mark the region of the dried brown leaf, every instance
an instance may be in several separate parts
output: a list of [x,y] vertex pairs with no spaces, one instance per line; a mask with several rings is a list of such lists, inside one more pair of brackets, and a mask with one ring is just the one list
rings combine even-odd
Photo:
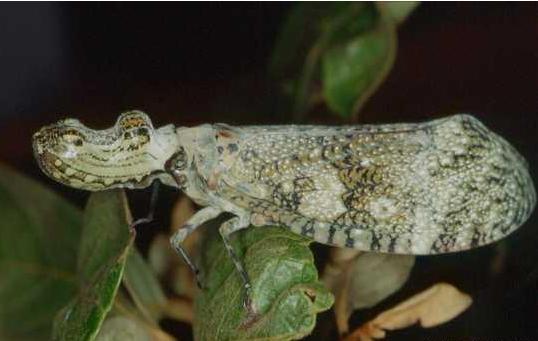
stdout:
[[188,299],[177,298],[169,299],[165,310],[165,314],[170,318],[180,321],[192,324],[193,320],[194,312],[193,301]]
[[349,331],[348,320],[354,310],[371,307],[378,303],[396,291],[406,282],[414,263],[414,256],[370,253],[362,253],[352,249],[332,249],[331,260],[325,269],[323,277],[324,282],[332,291],[335,296],[335,311],[337,326],[341,335]]
[[198,290],[195,283],[194,275],[190,268],[179,259],[179,262],[174,265],[172,269],[171,276],[171,285],[174,293],[182,297],[192,300],[194,299],[195,293]]
[[418,294],[413,296],[395,307],[380,314],[372,320],[361,326],[346,338],[345,341],[359,340],[360,341],[366,341],[383,338],[385,337],[385,330],[390,330],[401,329],[412,325],[418,322],[423,328],[428,328],[433,327],[451,320],[466,310],[472,304],[472,298],[451,285],[446,283],[439,283]]
[[169,236],[163,233],[160,233],[153,239],[149,248],[148,253],[148,262],[150,266],[156,275],[160,278],[164,277],[170,269],[173,258],[175,255],[174,251],[170,248]]
[[194,214],[195,210],[194,204],[190,198],[185,195],[181,195],[175,204],[172,210],[171,217],[171,226],[170,231],[174,232],[184,225],[190,217]]
[[[173,253],[171,268],[171,278],[172,288],[177,295],[193,300],[195,291],[197,290],[194,279],[194,275],[191,270],[179,256],[175,253]],[[174,233],[185,224],[190,217],[194,215],[195,211],[195,206],[191,199],[185,195],[182,195],[177,201],[173,209],[171,219],[171,232]],[[200,237],[200,229],[197,229],[181,244],[189,255],[195,255],[197,252],[196,248]]]
[[[172,264],[178,263],[176,254],[171,250],[169,242],[169,236],[160,233],[153,241],[150,247],[148,258],[150,264],[153,269],[159,276],[163,276],[170,268]],[[176,202],[171,213],[171,219],[170,234],[172,234],[185,224],[188,219],[194,214],[195,210],[193,202],[185,195],[181,195]],[[188,251],[192,251],[196,242],[195,238],[187,238],[183,245]]]
[[[156,273],[161,279],[166,277],[168,282],[170,282],[173,290],[177,295],[188,298],[192,300],[196,289],[193,274],[183,261],[173,250],[170,246],[169,240],[170,235],[160,234],[153,240],[148,253],[148,259],[151,266]],[[189,218],[195,213],[195,206],[191,200],[183,194],[176,202],[171,214],[171,225],[170,229],[171,235],[184,225]],[[192,255],[196,253],[196,247],[199,236],[198,231],[194,231],[183,243],[182,245],[188,253]]]

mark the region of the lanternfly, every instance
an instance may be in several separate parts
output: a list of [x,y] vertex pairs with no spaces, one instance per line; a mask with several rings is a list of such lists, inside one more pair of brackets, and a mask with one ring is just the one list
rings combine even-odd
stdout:
[[229,238],[232,233],[249,226],[280,225],[322,243],[367,251],[422,255],[460,251],[491,243],[511,233],[527,219],[535,205],[536,195],[525,160],[508,142],[488,129],[474,117],[461,114],[424,123],[351,126],[250,126],[236,127],[223,124],[205,124],[191,129],[169,125],[155,129],[147,115],[136,110],[122,114],[112,128],[96,131],[81,124],[78,120],[68,119],[43,128],[33,136],[34,154],[42,170],[53,179],[72,187],[93,191],[119,187],[144,189],[157,179],[167,185],[180,188],[202,208],[171,239],[173,246],[196,272],[195,267],[180,244],[197,227],[224,212],[232,213],[234,217],[223,223],[219,230],[228,251],[244,282],[246,305],[250,307],[249,294],[250,282],[241,262],[230,245]]

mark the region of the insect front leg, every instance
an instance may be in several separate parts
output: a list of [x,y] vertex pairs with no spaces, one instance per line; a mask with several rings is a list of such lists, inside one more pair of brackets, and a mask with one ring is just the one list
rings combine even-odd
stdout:
[[233,233],[249,226],[250,220],[247,216],[241,216],[239,217],[235,217],[225,222],[220,226],[219,231],[220,233],[227,251],[243,281],[243,305],[249,312],[253,312],[250,295],[251,287],[251,283],[247,272],[241,259],[236,254],[231,245],[229,237]]
[[150,199],[149,209],[147,214],[145,217],[137,219],[130,224],[130,228],[133,229],[137,226],[143,224],[152,222],[153,220],[156,206],[158,194],[160,182],[157,180],[155,180],[152,185],[152,191]]
[[180,229],[178,229],[170,239],[170,243],[179,255],[183,258],[185,262],[193,272],[195,275],[198,287],[201,288],[201,284],[199,276],[199,269],[195,265],[181,244],[195,229],[207,221],[217,217],[223,211],[215,207],[208,206],[195,213]]

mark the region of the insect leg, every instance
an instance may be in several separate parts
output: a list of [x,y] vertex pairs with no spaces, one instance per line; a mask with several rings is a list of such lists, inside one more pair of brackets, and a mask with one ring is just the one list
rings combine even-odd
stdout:
[[134,221],[130,224],[130,228],[132,229],[139,225],[147,223],[149,223],[153,220],[157,201],[158,193],[160,182],[157,180],[155,180],[152,185],[152,191],[150,199],[150,203],[148,213],[146,217],[140,218]]
[[216,207],[208,206],[195,213],[180,229],[178,229],[170,239],[170,243],[178,254],[183,258],[185,262],[193,272],[195,275],[198,287],[201,288],[201,284],[199,276],[199,269],[195,265],[181,244],[195,229],[207,221],[217,217],[222,211]]
[[242,260],[238,257],[230,243],[229,236],[234,232],[249,226],[249,219],[244,217],[235,217],[223,223],[219,229],[222,238],[227,251],[229,255],[233,262],[236,269],[239,273],[242,278],[244,294],[243,299],[243,304],[246,309],[250,312],[252,312],[251,299],[250,300],[251,283],[247,272],[244,267]]

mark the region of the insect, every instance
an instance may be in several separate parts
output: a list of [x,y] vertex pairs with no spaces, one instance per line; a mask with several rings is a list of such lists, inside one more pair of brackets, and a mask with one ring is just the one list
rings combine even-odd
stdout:
[[231,234],[248,226],[281,225],[321,243],[367,251],[422,255],[461,251],[493,242],[509,234],[525,222],[535,206],[536,194],[525,160],[511,145],[472,116],[460,114],[423,123],[351,126],[327,126],[299,125],[234,127],[224,124],[206,124],[191,128],[168,125],[155,129],[147,115],[139,111],[122,113],[113,128],[95,131],[71,118],[40,129],[33,137],[34,154],[42,170],[52,178],[68,186],[93,191],[115,188],[145,188],[155,180],[182,190],[202,208],[171,238],[172,245],[197,274],[197,269],[181,246],[182,241],[200,225],[224,212],[232,213],[234,217],[224,222],[219,228],[224,244],[244,283],[245,303],[249,307],[250,280],[241,260],[228,242]]

